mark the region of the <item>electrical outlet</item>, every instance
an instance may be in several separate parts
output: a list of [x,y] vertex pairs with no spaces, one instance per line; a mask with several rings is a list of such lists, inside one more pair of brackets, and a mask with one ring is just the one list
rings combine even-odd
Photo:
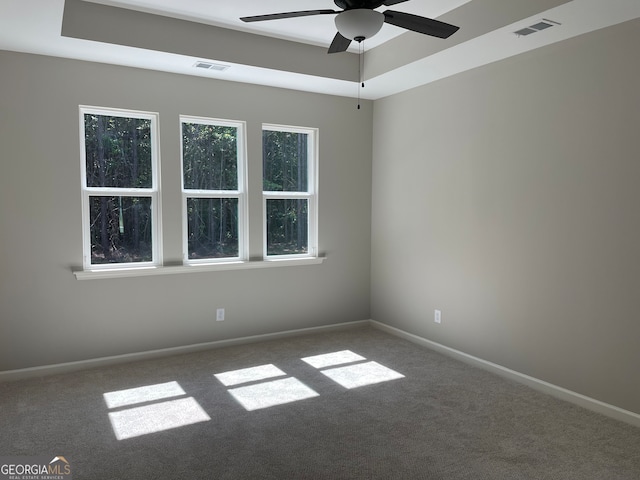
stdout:
[[435,310],[434,315],[434,322],[438,324],[442,323],[441,322],[441,311],[439,310]]
[[216,321],[224,321],[225,317],[225,309],[223,308],[218,308],[216,312]]

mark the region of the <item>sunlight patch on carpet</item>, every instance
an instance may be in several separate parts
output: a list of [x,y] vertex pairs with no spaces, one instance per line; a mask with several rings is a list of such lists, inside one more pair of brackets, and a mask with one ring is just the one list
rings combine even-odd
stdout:
[[341,365],[358,361],[366,360],[365,358],[349,350],[344,350],[336,352],[318,355],[302,358],[301,360],[318,369],[337,365]]
[[108,408],[111,409],[129,405],[185,395],[185,392],[177,382],[174,381],[165,383],[146,386],[104,393],[103,396]]
[[252,385],[230,389],[229,392],[246,410],[250,411],[289,403],[319,396],[319,394],[294,377],[283,379],[270,381]]
[[399,373],[376,362],[373,361],[364,363],[322,370],[321,373],[346,388],[350,389],[380,383],[405,377]]
[[224,386],[232,386],[244,383],[262,380],[286,375],[287,374],[272,364],[263,365],[216,374],[214,375]]
[[116,438],[121,440],[180,427],[210,420],[209,416],[192,397],[180,399],[108,413]]

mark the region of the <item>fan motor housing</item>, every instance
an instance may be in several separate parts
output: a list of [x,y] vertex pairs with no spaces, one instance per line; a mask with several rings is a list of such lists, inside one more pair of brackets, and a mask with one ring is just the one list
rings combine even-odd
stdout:
[[361,8],[372,9],[378,8],[384,4],[384,0],[334,0],[335,5],[345,10],[357,9]]

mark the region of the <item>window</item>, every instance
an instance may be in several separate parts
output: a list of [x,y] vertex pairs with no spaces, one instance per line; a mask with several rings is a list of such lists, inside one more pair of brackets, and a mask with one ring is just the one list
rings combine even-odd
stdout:
[[219,262],[246,259],[246,244],[245,181],[244,126],[243,122],[181,116],[181,139],[183,186],[183,250],[184,262],[188,264]]
[[159,179],[157,129],[157,114],[152,113],[87,107],[80,106],[80,112],[83,209],[84,269],[106,269],[114,267],[156,265],[161,264],[159,225]]
[[263,125],[263,200],[264,222],[264,257],[270,259],[286,257],[317,257],[316,226],[317,222],[316,205],[317,188],[316,186],[317,130],[306,128]]
[[[323,263],[317,248],[317,186],[318,130],[311,128],[271,125],[262,125],[263,155],[263,209],[249,212],[248,191],[248,171],[245,122],[183,115],[179,117],[180,132],[181,214],[174,204],[165,215],[165,227],[182,233],[182,247],[168,241],[166,258],[183,257],[182,265],[163,265],[162,193],[160,189],[159,113],[88,106],[79,106],[82,192],[83,269],[73,273],[79,279],[166,274],[197,271],[271,267],[278,265]],[[262,261],[249,261],[249,213],[255,222],[263,221]],[[178,194],[178,185],[172,181],[169,190]],[[171,166],[177,160],[170,157]]]

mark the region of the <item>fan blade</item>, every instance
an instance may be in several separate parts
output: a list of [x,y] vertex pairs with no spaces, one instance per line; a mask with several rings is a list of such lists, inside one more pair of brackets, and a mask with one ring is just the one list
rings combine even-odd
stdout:
[[350,44],[351,40],[343,36],[338,32],[337,32],[329,48],[328,52],[329,54],[334,53],[342,52],[346,51]]
[[435,20],[415,15],[402,12],[388,10],[384,12],[385,22],[403,28],[420,33],[440,38],[447,38],[457,31],[459,27]]
[[254,22],[270,20],[282,19],[299,17],[308,16],[330,14],[341,13],[338,11],[327,9],[323,9],[321,10],[313,10],[301,11],[278,13],[245,17],[241,17],[240,20],[244,22]]
[[409,0],[385,0],[382,5],[389,6],[401,3],[408,1]]

